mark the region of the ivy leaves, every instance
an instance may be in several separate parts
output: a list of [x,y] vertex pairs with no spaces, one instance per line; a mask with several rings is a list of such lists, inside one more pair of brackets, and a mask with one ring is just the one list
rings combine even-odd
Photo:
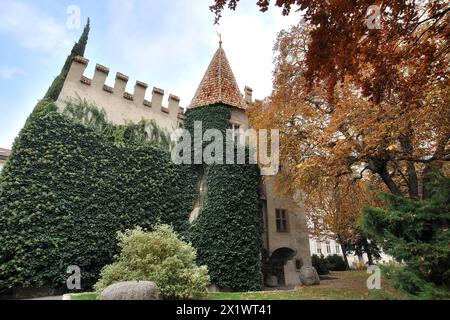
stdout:
[[77,265],[81,268],[83,289],[89,289],[97,280],[101,268],[110,263],[117,252],[116,232],[139,226],[150,229],[157,221],[171,225],[180,233],[188,229],[188,217],[193,205],[195,194],[196,172],[189,166],[179,166],[171,164],[169,152],[156,145],[146,144],[129,144],[119,147],[99,132],[82,124],[78,124],[60,114],[49,110],[31,117],[14,145],[12,154],[3,172],[0,184],[0,292],[17,287],[41,287],[63,288],[67,277],[66,268],[70,265]]

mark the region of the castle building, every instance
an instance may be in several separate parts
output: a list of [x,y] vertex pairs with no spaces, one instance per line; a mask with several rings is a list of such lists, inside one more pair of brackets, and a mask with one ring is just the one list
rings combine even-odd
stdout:
[[[125,91],[129,77],[121,73],[116,73],[114,87],[109,87],[105,83],[110,71],[107,67],[97,64],[94,75],[92,79],[85,77],[84,73],[89,61],[83,57],[77,56],[73,62],[57,102],[58,109],[62,111],[68,101],[74,99],[83,99],[105,110],[109,120],[116,124],[146,120],[153,120],[162,128],[170,133],[182,126],[185,116],[185,109],[180,107],[180,98],[172,94],[168,96],[167,103],[164,102],[164,90],[154,87],[148,100],[146,94],[148,86],[145,82],[136,81],[133,94]],[[261,205],[265,228],[263,238],[265,250],[264,273],[266,284],[274,286],[295,285],[300,283],[300,270],[302,266],[311,266],[309,239],[306,219],[302,205],[291,197],[279,196],[274,189],[274,176],[262,178]],[[252,101],[252,88],[245,87],[243,96],[240,91],[222,45],[220,45],[213,57],[201,82],[186,112],[192,109],[220,103],[231,108],[230,128],[236,130],[241,129],[245,130],[249,128],[249,121],[246,111],[247,107]]]

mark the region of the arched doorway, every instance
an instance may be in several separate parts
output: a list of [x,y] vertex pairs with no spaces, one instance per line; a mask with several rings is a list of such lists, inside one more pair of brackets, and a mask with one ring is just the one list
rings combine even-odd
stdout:
[[267,279],[270,277],[276,277],[278,286],[285,286],[286,284],[285,270],[285,266],[289,260],[291,260],[296,256],[296,252],[290,248],[284,247],[278,249],[274,251],[270,257],[267,262],[266,273],[267,271],[266,278]]

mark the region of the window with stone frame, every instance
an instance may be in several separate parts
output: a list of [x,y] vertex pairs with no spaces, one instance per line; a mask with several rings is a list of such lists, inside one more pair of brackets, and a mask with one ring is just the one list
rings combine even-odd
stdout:
[[229,129],[232,130],[232,135],[233,139],[236,144],[240,142],[240,136],[241,130],[240,132],[241,127],[240,124],[230,122],[229,125]]
[[338,244],[336,244],[336,253],[339,254],[340,254],[340,245]]
[[327,254],[331,254],[331,248],[330,241],[326,241],[326,248]]
[[277,232],[284,233],[285,233],[289,232],[288,227],[288,219],[287,210],[283,209],[276,209],[276,224]]

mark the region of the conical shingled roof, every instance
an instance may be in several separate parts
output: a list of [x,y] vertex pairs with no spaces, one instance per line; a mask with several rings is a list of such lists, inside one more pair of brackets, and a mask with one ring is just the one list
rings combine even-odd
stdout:
[[214,56],[202,80],[190,105],[189,108],[196,108],[218,103],[242,109],[246,109],[246,104],[244,101],[225,53],[222,47],[219,47]]

